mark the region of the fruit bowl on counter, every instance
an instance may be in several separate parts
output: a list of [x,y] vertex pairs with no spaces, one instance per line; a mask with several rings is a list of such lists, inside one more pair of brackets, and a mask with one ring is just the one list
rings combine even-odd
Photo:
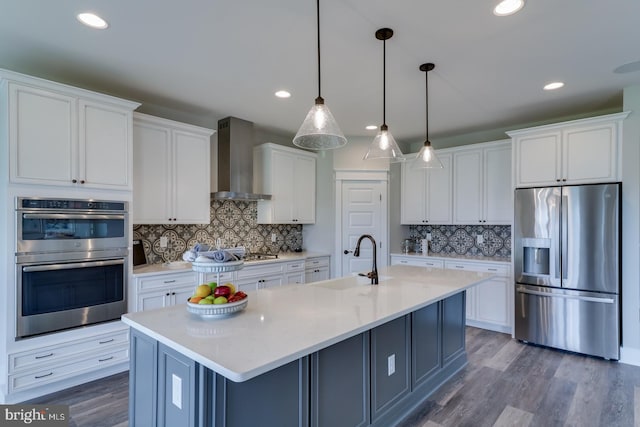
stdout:
[[227,283],[218,287],[217,281],[197,286],[193,295],[187,300],[187,310],[192,313],[207,318],[226,316],[241,311],[245,309],[248,303],[248,298],[247,294],[241,291],[236,291],[235,286],[231,283]]

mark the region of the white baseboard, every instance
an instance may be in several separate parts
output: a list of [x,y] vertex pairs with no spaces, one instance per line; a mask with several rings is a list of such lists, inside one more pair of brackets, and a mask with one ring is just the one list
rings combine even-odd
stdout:
[[636,348],[625,347],[621,347],[620,352],[620,358],[619,362],[631,365],[640,366],[640,349]]

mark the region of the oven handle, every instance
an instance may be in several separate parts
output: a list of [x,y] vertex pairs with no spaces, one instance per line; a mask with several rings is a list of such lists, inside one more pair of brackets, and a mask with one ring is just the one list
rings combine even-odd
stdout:
[[119,259],[115,260],[110,260],[94,261],[74,263],[62,264],[52,264],[32,266],[24,266],[22,269],[23,272],[34,272],[56,270],[60,270],[78,268],[97,267],[102,266],[117,265],[124,264],[125,260],[123,259]]
[[97,219],[102,220],[124,220],[126,215],[120,214],[74,214],[62,213],[58,214],[54,213],[24,213],[23,216],[24,219],[59,219],[66,220],[64,219],[83,220]]

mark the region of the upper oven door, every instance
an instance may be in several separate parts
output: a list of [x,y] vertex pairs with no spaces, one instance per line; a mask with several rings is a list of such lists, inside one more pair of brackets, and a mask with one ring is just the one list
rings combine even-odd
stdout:
[[98,250],[127,247],[126,231],[128,226],[127,213],[60,212],[48,212],[25,210],[16,211],[17,228],[17,253],[31,253],[52,252]]

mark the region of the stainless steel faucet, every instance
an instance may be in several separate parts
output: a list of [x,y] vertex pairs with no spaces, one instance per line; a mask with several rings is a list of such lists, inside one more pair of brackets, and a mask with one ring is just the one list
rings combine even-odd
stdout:
[[366,274],[360,273],[359,275],[367,277],[371,279],[371,284],[375,285],[379,284],[379,280],[377,266],[377,245],[375,239],[370,235],[367,234],[360,236],[357,242],[353,255],[358,258],[360,254],[360,246],[361,242],[365,237],[371,241],[373,248],[373,262],[372,271]]

